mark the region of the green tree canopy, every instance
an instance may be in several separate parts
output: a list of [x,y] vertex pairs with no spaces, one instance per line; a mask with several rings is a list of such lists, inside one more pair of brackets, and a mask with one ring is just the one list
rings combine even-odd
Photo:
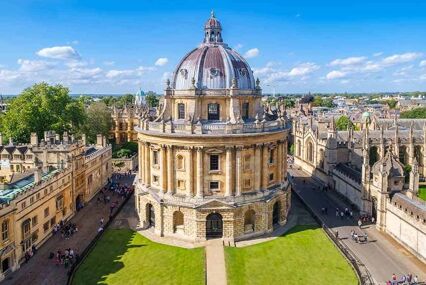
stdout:
[[312,101],[312,106],[319,107],[326,107],[330,108],[334,107],[333,101],[332,98],[324,98],[320,96],[315,96],[313,102]]
[[111,112],[107,105],[103,101],[99,101],[93,103],[86,108],[85,113],[86,120],[82,129],[82,131],[86,134],[88,142],[95,143],[97,134],[101,134],[105,136],[108,136],[110,130],[112,125]]
[[39,137],[43,137],[44,131],[53,130],[61,134],[65,131],[76,133],[81,127],[85,120],[84,105],[79,101],[71,98],[68,88],[58,85],[53,86],[46,83],[40,83],[26,89],[18,96],[11,101],[7,112],[0,117],[0,129],[5,137],[12,137],[15,141],[24,143],[29,141],[31,132],[36,132]]
[[397,105],[398,101],[394,99],[388,99],[390,100],[386,100],[386,104],[388,105],[390,109],[395,109],[396,105]]
[[426,107],[422,107],[418,108],[415,108],[411,110],[402,112],[400,114],[400,118],[404,118],[413,119],[420,118],[425,119],[426,117]]
[[336,126],[337,130],[346,130],[350,127],[353,127],[353,123],[351,121],[348,116],[343,115],[341,116],[340,116],[336,122]]
[[152,108],[153,107],[157,107],[159,103],[159,98],[156,93],[152,92],[153,91],[148,91],[145,96],[146,102],[148,106],[148,107]]

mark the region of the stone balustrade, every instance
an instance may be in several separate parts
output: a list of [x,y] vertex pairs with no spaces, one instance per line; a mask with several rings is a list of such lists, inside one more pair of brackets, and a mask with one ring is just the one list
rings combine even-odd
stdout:
[[171,121],[167,122],[156,122],[142,121],[139,127],[135,127],[135,131],[149,131],[163,133],[201,134],[240,134],[253,133],[272,132],[281,130],[287,128],[286,120],[278,119],[273,121],[262,121],[243,123],[210,122],[200,122],[193,124],[186,122],[176,122]]

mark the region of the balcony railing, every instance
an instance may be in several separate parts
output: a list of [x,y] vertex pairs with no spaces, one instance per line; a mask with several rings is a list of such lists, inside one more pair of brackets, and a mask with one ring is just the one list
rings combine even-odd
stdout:
[[152,122],[142,121],[140,126],[135,128],[138,131],[149,131],[163,133],[199,134],[241,134],[252,133],[273,132],[282,130],[288,128],[287,122],[284,120],[279,119],[272,121],[262,121],[242,123],[234,123],[236,124],[221,122],[200,122],[193,124],[186,122]]

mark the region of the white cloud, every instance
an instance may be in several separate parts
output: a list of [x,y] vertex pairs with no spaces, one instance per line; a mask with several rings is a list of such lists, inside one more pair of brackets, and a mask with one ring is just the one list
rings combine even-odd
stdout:
[[348,66],[357,65],[361,64],[365,62],[367,58],[363,56],[359,56],[361,57],[351,57],[340,59],[336,59],[329,63],[331,64],[328,65],[333,66]]
[[167,64],[168,62],[168,58],[162,57],[164,58],[158,58],[155,63],[156,66],[163,66]]
[[409,52],[407,53],[399,54],[395,54],[391,56],[387,57],[382,60],[382,63],[386,65],[393,65],[403,63],[410,62],[419,58],[422,56],[422,53],[414,52]]
[[426,60],[422,60],[419,64],[420,67],[426,67]]
[[251,48],[253,49],[249,49],[244,55],[245,58],[250,58],[257,57],[259,55],[260,51],[258,48]]
[[53,63],[44,61],[37,60],[17,59],[19,60],[17,62],[20,66],[19,70],[23,72],[37,72],[45,70],[55,65]]
[[54,46],[56,47],[51,47],[40,49],[37,53],[38,56],[47,58],[56,59],[68,60],[71,59],[80,59],[80,56],[75,49],[70,46]]
[[106,77],[112,79],[116,78],[123,79],[132,79],[140,77],[144,72],[149,71],[155,70],[155,68],[153,67],[147,67],[141,66],[135,69],[117,70],[111,70],[106,73]]
[[309,62],[305,63],[303,63],[291,69],[289,73],[287,74],[290,76],[304,76],[309,74],[319,69],[319,66],[313,63]]
[[326,75],[326,78],[330,80],[344,78],[347,74],[345,72],[336,70],[334,70],[330,72]]
[[377,57],[383,55],[383,52],[377,52],[372,55],[375,57]]

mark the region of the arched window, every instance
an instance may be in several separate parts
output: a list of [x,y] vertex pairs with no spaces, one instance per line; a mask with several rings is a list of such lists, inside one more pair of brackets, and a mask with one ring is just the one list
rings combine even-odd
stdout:
[[183,103],[179,103],[178,106],[178,119],[185,119],[185,105]]
[[422,147],[418,145],[416,147],[415,145],[414,151],[414,155],[419,165],[419,166],[423,166],[423,158]]
[[377,146],[372,146],[369,151],[369,162],[370,166],[373,166],[379,159],[378,149]]
[[406,146],[401,146],[399,149],[399,159],[401,163],[405,165],[406,164],[408,163],[408,159],[407,148]]
[[308,161],[313,162],[313,156],[314,158],[313,154],[314,150],[312,142],[308,142],[307,147],[307,157],[306,157]]
[[210,103],[212,104],[208,104],[208,120],[220,120],[220,105],[215,103]]
[[300,158],[301,154],[301,142],[302,141],[298,140],[297,145],[297,156],[299,156]]
[[185,166],[184,163],[184,159],[182,155],[178,155],[176,158],[176,163],[178,171],[179,170],[183,170]]

